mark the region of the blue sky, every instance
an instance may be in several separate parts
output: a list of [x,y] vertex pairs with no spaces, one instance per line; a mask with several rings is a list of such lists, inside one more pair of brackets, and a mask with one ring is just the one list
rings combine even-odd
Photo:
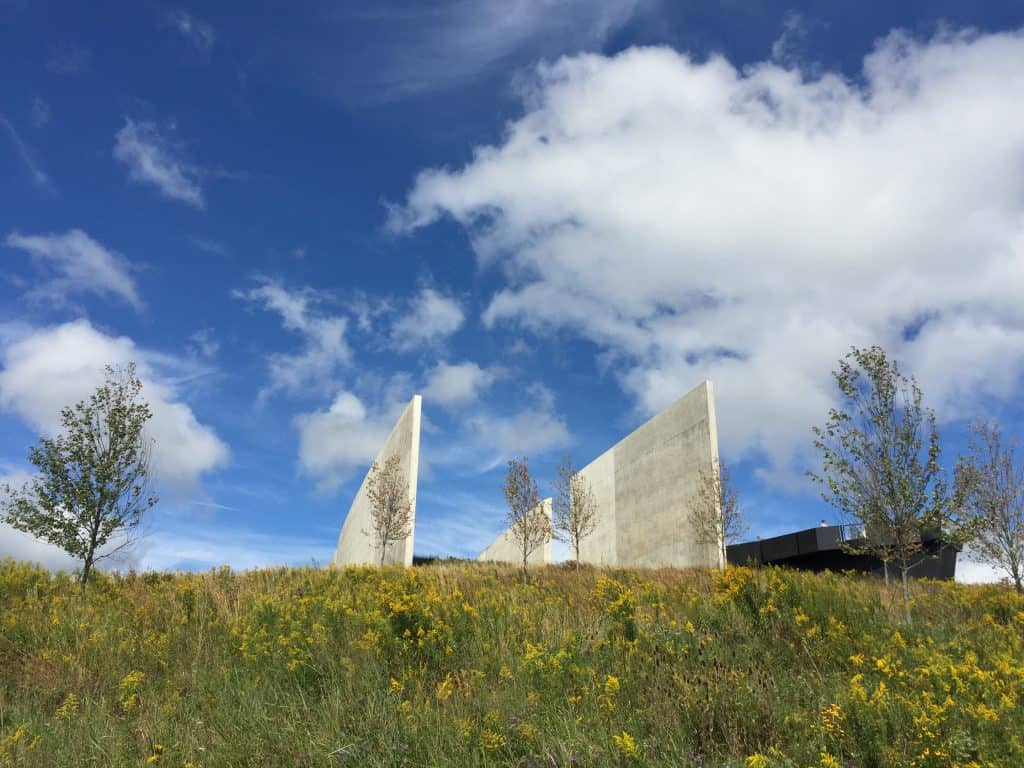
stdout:
[[[1024,345],[1024,7],[1003,3],[675,3],[639,0],[408,3],[208,4],[123,3],[103,6],[0,0],[0,310],[0,475],[24,479],[26,447],[55,424],[58,408],[89,393],[105,363],[139,362],[152,404],[162,499],[132,560],[146,568],[243,567],[328,560],[353,492],[402,405],[417,391],[425,396],[416,553],[473,556],[502,528],[502,463],[524,452],[544,484],[563,452],[584,464],[705,377],[715,382],[721,446],[756,534],[768,535],[834,517],[806,480],[812,425],[823,423],[834,395],[829,372],[851,344],[881,343],[917,376],[939,416],[950,466],[971,417],[998,418],[1011,435],[1024,431],[1020,402]],[[62,564],[55,552],[3,527],[0,552]]]

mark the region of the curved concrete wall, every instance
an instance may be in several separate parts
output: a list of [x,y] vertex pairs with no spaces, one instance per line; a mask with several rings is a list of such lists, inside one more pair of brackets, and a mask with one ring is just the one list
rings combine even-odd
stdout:
[[[478,556],[477,560],[481,561],[521,563],[522,554],[520,549],[508,534],[507,528]],[[552,562],[552,546],[550,541],[534,550],[527,559],[528,565],[542,565]],[[552,514],[552,498],[546,498],[540,503],[543,510],[550,520]]]
[[[409,536],[405,539],[388,545],[384,563],[412,566],[415,513],[420,436],[421,408],[421,395],[415,395],[403,412],[376,458],[376,462],[381,466],[392,454],[401,457],[401,467],[407,478],[409,497],[412,501],[412,523]],[[346,516],[332,561],[335,565],[377,564],[380,560],[380,553],[373,540],[369,498],[366,493],[369,471],[361,485]]]
[[691,505],[697,496],[702,471],[712,471],[718,460],[717,432],[712,385],[705,381],[644,424],[581,470],[580,474],[588,481],[597,501],[598,510],[596,529],[581,541],[580,558],[582,562],[626,566],[720,566],[720,549],[713,544],[700,544],[696,540],[688,519]]

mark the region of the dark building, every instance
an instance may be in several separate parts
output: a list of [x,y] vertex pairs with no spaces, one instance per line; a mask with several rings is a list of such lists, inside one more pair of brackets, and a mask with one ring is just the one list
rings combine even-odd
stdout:
[[[774,537],[727,546],[727,561],[734,565],[777,565],[819,572],[827,570],[838,571],[851,570],[883,577],[883,562],[872,555],[851,553],[849,549],[865,542],[863,527],[858,525],[833,526],[823,525],[818,527]],[[921,535],[922,551],[914,556],[910,573],[914,578],[954,579],[958,548],[942,542],[937,531]],[[898,568],[890,562],[889,576],[899,578]]]

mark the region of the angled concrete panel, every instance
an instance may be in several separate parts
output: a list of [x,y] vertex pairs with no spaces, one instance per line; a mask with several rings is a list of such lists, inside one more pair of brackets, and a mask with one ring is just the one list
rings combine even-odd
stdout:
[[705,381],[647,422],[581,470],[580,474],[588,481],[597,501],[597,525],[593,533],[581,540],[580,561],[598,564],[629,566],[719,566],[720,550],[713,544],[702,544],[697,541],[689,521],[689,510],[697,497],[702,471],[712,471],[718,460],[717,432],[712,385]]
[[[478,556],[477,560],[481,561],[521,563],[521,550],[509,535],[507,528]],[[552,562],[552,546],[550,540],[548,542],[534,550],[527,559],[528,565],[542,565]],[[543,510],[550,520],[552,514],[552,498],[546,498],[540,503]]]
[[[375,460],[381,466],[390,456],[399,455],[401,468],[407,479],[409,497],[412,501],[412,523],[409,536],[405,539],[388,545],[384,560],[385,564],[412,565],[415,515],[420,436],[421,396],[415,395],[404,410]],[[346,516],[332,561],[334,565],[378,564],[380,560],[380,553],[372,537],[371,506],[366,492],[370,472],[367,472]]]

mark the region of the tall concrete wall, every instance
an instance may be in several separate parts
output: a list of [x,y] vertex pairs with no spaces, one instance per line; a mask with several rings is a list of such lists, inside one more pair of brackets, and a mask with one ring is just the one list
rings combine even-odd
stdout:
[[[520,564],[522,555],[519,547],[509,535],[507,528],[477,557],[478,561],[507,562]],[[552,546],[550,540],[548,542],[534,550],[527,559],[528,565],[542,565],[552,562]],[[546,498],[540,502],[542,509],[550,520],[552,514],[552,498]]]
[[717,432],[712,385],[706,380],[579,471],[594,492],[598,508],[596,529],[581,541],[580,558],[582,562],[626,566],[719,566],[721,555],[717,545],[698,543],[689,521],[689,512],[698,495],[701,472],[713,470],[718,460]]
[[[385,564],[401,564],[408,567],[412,565],[416,495],[419,455],[421,412],[421,395],[415,395],[403,412],[375,460],[381,467],[391,455],[399,455],[401,469],[407,478],[409,498],[412,502],[412,523],[408,537],[401,541],[389,543],[385,555]],[[332,560],[333,565],[377,564],[380,560],[380,551],[375,545],[372,534],[371,505],[366,492],[369,478],[369,472],[364,479],[349,509],[339,536],[338,545]]]

